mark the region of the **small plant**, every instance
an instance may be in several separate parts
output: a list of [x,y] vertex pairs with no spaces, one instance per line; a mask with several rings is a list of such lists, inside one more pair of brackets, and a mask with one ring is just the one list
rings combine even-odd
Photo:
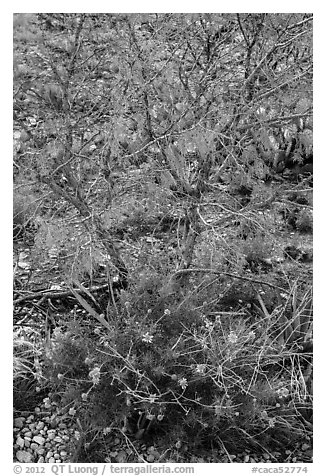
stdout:
[[302,210],[298,215],[296,222],[296,226],[299,232],[306,233],[312,233],[313,229],[313,220],[311,212],[308,210]]
[[35,213],[36,206],[32,196],[24,196],[19,194],[15,194],[13,202],[13,233],[14,239],[18,239],[24,237],[29,229],[33,229],[33,220]]

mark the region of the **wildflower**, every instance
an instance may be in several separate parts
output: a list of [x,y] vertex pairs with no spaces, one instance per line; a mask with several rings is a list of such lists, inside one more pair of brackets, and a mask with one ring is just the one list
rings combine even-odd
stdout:
[[109,427],[107,427],[102,430],[103,435],[106,435],[110,433],[111,432],[111,428]]
[[93,334],[100,335],[101,333],[101,329],[97,327],[98,328],[95,328],[93,332],[95,333]]
[[162,421],[164,417],[164,415],[163,414],[159,414],[158,416],[157,414],[157,419],[158,421]]
[[275,427],[276,419],[274,418],[269,418],[268,421],[268,426],[271,428]]
[[76,410],[72,407],[71,407],[68,412],[68,413],[70,416],[74,416],[76,414]]
[[156,394],[150,394],[149,398],[149,402],[151,403],[155,403],[156,398]]
[[88,395],[87,393],[82,393],[81,397],[83,401],[87,401]]
[[100,375],[100,368],[95,366],[93,370],[89,372],[89,376],[92,380],[93,384],[96,385],[99,383]]
[[254,339],[256,335],[254,331],[250,331],[252,332],[249,332],[248,337],[250,339]]
[[234,331],[231,331],[229,335],[228,336],[228,340],[230,343],[235,344],[237,342],[238,338],[238,337]]
[[127,301],[125,302],[125,306],[128,310],[131,306],[131,305],[129,301]]
[[180,440],[176,442],[175,447],[178,449],[180,449],[182,445],[182,443]]
[[64,376],[64,375],[59,373],[57,376],[58,380],[63,380]]
[[152,313],[152,309],[148,309],[147,312],[147,314],[151,314]]
[[150,335],[149,332],[146,332],[142,337],[142,341],[146,343],[152,343],[153,337],[153,335]]
[[198,364],[196,367],[195,372],[200,374],[204,374],[206,369],[206,365],[204,364]]
[[49,408],[51,407],[51,403],[49,397],[43,399],[44,406],[45,408]]
[[165,309],[164,312],[165,315],[171,315],[171,311],[169,309]]
[[114,282],[118,282],[119,280],[119,276],[117,275],[115,276],[113,276],[112,281]]
[[177,375],[176,374],[172,374],[171,377],[172,380],[177,380]]
[[76,431],[75,429],[74,436],[77,441],[79,441],[80,437],[80,433],[77,429]]
[[285,398],[289,396],[289,390],[287,388],[283,387],[279,389],[278,388],[277,393],[280,399]]
[[185,390],[188,385],[187,379],[185,378],[183,378],[178,381],[178,382],[182,389]]
[[84,362],[87,366],[88,365],[91,363],[91,359],[88,357],[87,356]]
[[214,326],[212,322],[207,319],[205,319],[205,327],[211,330],[211,328],[212,330]]
[[266,411],[267,410],[265,410],[261,411],[261,415],[260,413],[262,419],[268,419],[268,415]]

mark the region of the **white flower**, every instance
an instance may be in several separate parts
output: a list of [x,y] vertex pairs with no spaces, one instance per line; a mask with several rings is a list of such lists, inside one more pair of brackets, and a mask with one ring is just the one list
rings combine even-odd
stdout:
[[238,338],[238,337],[234,331],[231,331],[229,335],[228,336],[228,340],[230,343],[235,344],[237,342]]
[[88,395],[87,393],[82,393],[81,397],[83,401],[87,401]]
[[70,416],[74,416],[76,413],[76,411],[73,407],[69,409],[68,413]]
[[156,398],[156,394],[150,394],[149,401],[151,403],[155,403]]
[[206,369],[206,365],[204,364],[198,364],[196,367],[195,372],[200,374],[204,374]]
[[165,309],[164,312],[165,315],[171,315],[171,311],[169,309]]
[[187,379],[185,378],[183,378],[178,381],[178,382],[182,389],[185,390],[188,385]]
[[153,335],[150,335],[147,331],[144,335],[143,333],[142,340],[142,341],[148,343],[152,343],[153,337]]
[[96,385],[99,383],[100,375],[100,368],[95,366],[93,370],[89,372],[89,376],[92,380],[93,384]]
[[276,420],[275,418],[269,418],[268,420],[268,424],[270,428],[276,427],[275,426]]
[[289,390],[287,388],[283,387],[279,389],[278,388],[277,392],[280,399],[285,398],[289,396]]

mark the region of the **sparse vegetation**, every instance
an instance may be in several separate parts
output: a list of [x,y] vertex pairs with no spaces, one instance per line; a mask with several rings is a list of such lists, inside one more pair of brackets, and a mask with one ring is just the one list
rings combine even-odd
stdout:
[[[29,462],[260,462],[311,462],[312,432],[312,15],[300,14],[14,14],[14,408],[15,424],[14,459]],[[32,429],[33,443],[23,438]]]

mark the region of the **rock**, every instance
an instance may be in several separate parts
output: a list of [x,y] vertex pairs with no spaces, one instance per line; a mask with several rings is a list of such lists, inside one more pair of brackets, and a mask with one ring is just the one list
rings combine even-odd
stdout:
[[151,453],[157,461],[158,460],[159,460],[161,455],[160,454],[157,450],[155,450],[152,452]]
[[61,451],[60,452],[60,456],[64,458],[65,457],[67,456],[67,452],[63,450]]
[[54,452],[50,451],[46,454],[46,458],[50,458],[53,457],[53,453]]
[[116,457],[116,461],[119,463],[125,463],[127,460],[127,455],[125,451],[124,450],[120,450],[122,451],[119,451]]
[[45,451],[45,448],[39,448],[38,447],[37,452],[39,455],[44,455]]
[[43,444],[44,446],[45,441],[46,441],[44,437],[40,436],[34,436],[33,438],[33,442],[34,441],[38,444],[42,446]]
[[60,458],[60,455],[57,453],[56,452],[53,456],[56,460]]
[[23,448],[25,443],[24,439],[19,436],[18,436],[16,440],[16,444],[21,448]]
[[43,421],[41,421],[37,424],[36,429],[41,430],[44,428],[45,424]]
[[36,443],[31,443],[30,448],[33,450],[37,450],[39,447],[40,446]]
[[24,435],[24,437],[27,437],[32,438],[32,432],[30,431],[26,431]]
[[244,463],[248,463],[250,459],[249,455],[246,455],[244,458]]
[[19,428],[23,428],[25,419],[24,417],[18,417],[14,419],[14,427]]
[[40,463],[44,463],[45,461],[44,457],[42,456],[41,455],[37,462]]
[[19,450],[18,452],[17,450],[16,456],[17,460],[22,463],[29,463],[33,461],[33,458],[32,454],[26,451]]
[[35,407],[34,411],[37,415],[38,414],[41,412],[41,409],[38,407]]
[[52,457],[50,457],[48,461],[50,463],[55,463],[55,459]]
[[28,448],[30,447],[30,441],[24,440],[25,442],[25,447]]
[[56,436],[53,438],[53,442],[54,441],[58,443],[62,443],[62,438],[60,436]]

